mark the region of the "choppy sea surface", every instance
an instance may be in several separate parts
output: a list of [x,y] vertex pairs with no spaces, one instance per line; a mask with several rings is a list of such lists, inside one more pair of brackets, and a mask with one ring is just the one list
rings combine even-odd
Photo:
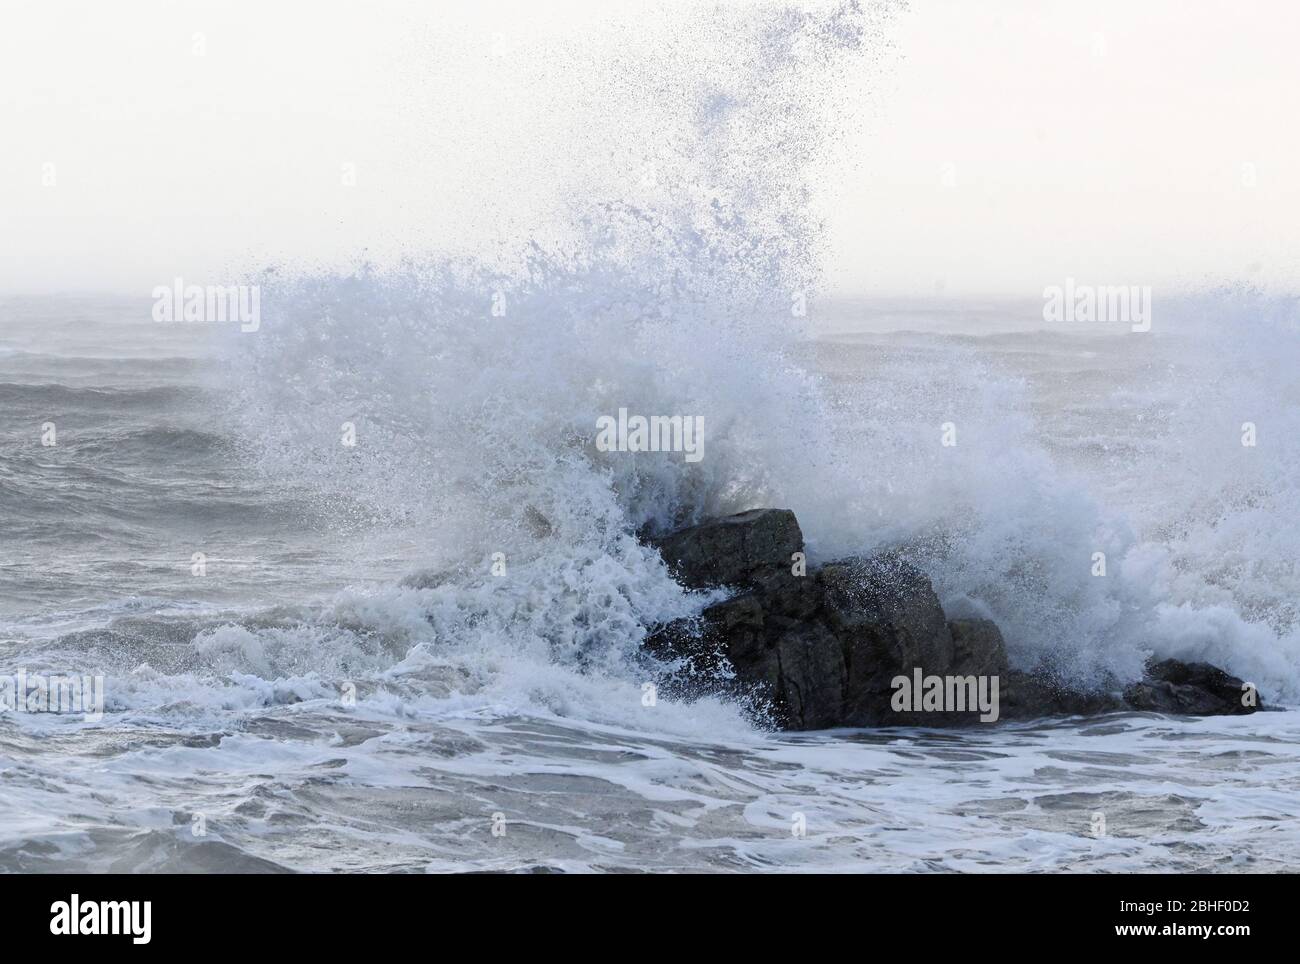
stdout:
[[[268,292],[262,331],[214,339],[210,326],[154,323],[147,300],[77,297],[0,301],[0,673],[102,674],[105,714],[0,713],[0,868],[9,871],[1009,871],[1268,871],[1300,868],[1300,726],[1297,647],[1295,330],[1253,323],[1263,309],[1218,300],[1184,312],[1222,324],[1151,333],[1045,327],[998,305],[825,306],[820,331],[791,343],[766,381],[738,376],[713,395],[672,390],[706,416],[708,478],[682,481],[677,462],[626,472],[573,441],[586,413],[624,396],[589,388],[604,375],[651,406],[662,401],[634,361],[598,353],[586,369],[548,341],[513,338],[537,370],[487,364],[492,355],[419,340],[387,283],[347,280],[317,292],[308,327],[293,316],[304,295]],[[1015,662],[1079,677],[1134,674],[1151,654],[1209,659],[1254,682],[1277,711],[1236,718],[1177,719],[1137,713],[959,729],[770,733],[725,700],[645,705],[643,684],[654,672],[636,655],[643,624],[700,608],[629,533],[692,498],[702,513],[773,503],[797,510],[814,560],[901,543],[930,571],[947,609],[998,619]],[[816,398],[816,447],[790,454],[787,429],[763,399],[793,371]],[[342,422],[356,426],[358,446],[340,445]],[[1259,427],[1256,447],[1240,444],[1246,421]],[[945,422],[956,424],[957,446],[938,443]],[[405,319],[365,330],[357,316]],[[489,410],[500,395],[518,397],[511,412]],[[1107,576],[1094,576],[1094,552],[1107,553]],[[509,560],[504,577],[490,572],[495,551]]]

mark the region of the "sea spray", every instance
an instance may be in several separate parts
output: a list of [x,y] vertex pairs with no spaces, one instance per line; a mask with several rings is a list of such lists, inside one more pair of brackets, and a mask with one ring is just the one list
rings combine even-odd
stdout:
[[[426,640],[432,651],[472,663],[471,677],[500,678],[504,660],[639,680],[646,674],[638,650],[646,625],[696,610],[703,601],[675,586],[659,558],[632,535],[644,525],[664,527],[759,501],[786,498],[833,470],[834,454],[814,379],[787,358],[788,347],[806,333],[805,318],[791,309],[797,293],[813,290],[821,235],[808,205],[805,164],[826,142],[826,117],[814,106],[818,90],[833,89],[889,10],[848,4],[809,12],[787,9],[693,13],[691,29],[676,25],[638,62],[623,48],[616,72],[589,77],[618,105],[623,136],[655,130],[643,145],[654,174],[633,196],[574,194],[562,203],[564,242],[524,241],[513,258],[414,257],[400,266],[318,274],[277,271],[260,278],[263,323],[257,337],[231,346],[231,414],[253,465],[267,479],[308,491],[341,528],[395,527],[427,543]],[[696,436],[685,454],[599,445],[598,418],[616,412],[688,412],[692,427],[709,426],[708,447]],[[629,83],[636,77],[659,84],[655,99]]]
[[[341,530],[391,527],[424,546],[429,598],[417,601],[430,630],[410,640],[465,662],[475,686],[493,686],[510,660],[637,682],[647,672],[637,654],[645,626],[699,609],[632,534],[766,503],[790,506],[803,522],[814,559],[902,544],[930,573],[948,605],[999,622],[1015,666],[1042,669],[1084,687],[1112,687],[1137,677],[1149,656],[1215,651],[1215,661],[1282,696],[1296,691],[1295,613],[1278,600],[1257,612],[1233,606],[1251,591],[1206,585],[1141,521],[1115,508],[1080,466],[1063,462],[1039,430],[1033,387],[959,341],[870,370],[874,380],[826,378],[810,345],[822,234],[809,199],[808,170],[828,144],[826,104],[848,65],[872,61],[886,18],[881,8],[847,5],[812,14],[785,9],[705,12],[652,41],[630,43],[586,81],[606,97],[597,130],[617,139],[606,152],[584,143],[583,184],[541,162],[530,171],[570,189],[557,206],[564,220],[502,256],[412,256],[402,265],[309,273],[280,270],[261,278],[263,328],[232,347],[231,414],[253,466],[268,480],[309,491]],[[597,419],[618,411],[692,413],[710,428],[702,459],[598,445]],[[1179,308],[1170,303],[1161,330],[1177,331]],[[1104,579],[1091,569],[1098,552],[1110,562]],[[941,444],[945,424],[959,444]]]

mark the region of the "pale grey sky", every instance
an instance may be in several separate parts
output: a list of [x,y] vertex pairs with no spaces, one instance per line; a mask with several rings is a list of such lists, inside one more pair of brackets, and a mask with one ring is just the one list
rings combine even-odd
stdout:
[[[533,157],[561,152],[576,116],[549,112],[557,91],[536,89],[535,59],[569,50],[573,69],[551,71],[579,85],[588,65],[600,64],[605,26],[685,5],[611,2],[324,2],[9,0],[0,34],[0,292],[80,289],[144,292],[175,274],[205,276],[283,261],[345,262],[363,252],[378,259],[521,232],[554,202],[547,179],[531,176]],[[1084,283],[1166,285],[1242,280],[1300,289],[1300,56],[1300,5],[1284,0],[1095,0],[1068,2],[915,0],[891,30],[895,46],[884,70],[861,76],[851,139],[819,179],[820,202],[830,221],[829,281],[835,290],[896,295],[975,292],[1030,295],[1071,275]],[[344,164],[355,164],[356,186],[343,186]]]

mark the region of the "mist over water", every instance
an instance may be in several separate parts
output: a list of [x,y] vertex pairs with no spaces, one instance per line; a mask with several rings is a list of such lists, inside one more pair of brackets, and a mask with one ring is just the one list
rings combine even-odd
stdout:
[[[308,270],[280,264],[260,275],[260,329],[154,325],[145,302],[7,301],[0,398],[16,417],[5,421],[0,483],[7,510],[0,653],[10,665],[107,674],[105,721],[25,716],[2,720],[15,792],[0,803],[4,867],[113,866],[135,869],[320,869],[335,865],[341,840],[363,868],[642,867],[671,835],[691,842],[671,867],[977,868],[984,863],[1202,868],[1230,860],[1222,843],[1157,856],[1150,841],[1081,842],[1069,821],[1099,796],[1139,813],[1150,780],[1171,780],[1186,761],[1166,758],[1169,724],[1149,719],[1013,728],[975,735],[771,735],[748,708],[720,698],[645,706],[642,687],[658,670],[639,650],[648,626],[699,611],[711,597],[682,590],[635,534],[762,505],[794,509],[815,562],[901,545],[930,574],[949,613],[989,616],[1003,629],[1013,664],[1105,690],[1136,678],[1150,655],[1206,659],[1256,683],[1269,703],[1300,700],[1298,341],[1296,302],[1233,289],[1155,299],[1153,330],[1020,323],[1008,307],[971,308],[958,326],[873,325],[869,310],[819,296],[822,236],[811,183],[837,142],[839,90],[849,72],[881,69],[890,8],[843,5],[812,14],[782,9],[691,12],[626,41],[608,63],[586,64],[578,113],[601,106],[563,156],[538,151],[528,176],[553,179],[563,217],[478,254],[423,252],[398,265]],[[1207,759],[1267,748],[1271,764],[1241,775],[1258,789],[1296,781],[1293,713],[1258,724],[1235,719],[1185,724]],[[599,451],[596,420],[618,412],[703,417],[706,457]],[[786,847],[800,779],[819,789],[811,820],[855,841],[850,849]],[[1203,787],[1170,799],[1170,827],[1185,816],[1211,830],[1230,819],[1247,840],[1254,824]],[[485,817],[499,808],[523,829],[495,851]],[[965,741],[987,766],[944,769],[948,740]],[[1115,754],[1099,787],[1091,740],[1105,730]],[[929,823],[928,836],[880,836],[890,819]],[[33,447],[32,426],[58,424],[58,447]],[[1033,782],[1049,767],[1062,768],[1046,803]],[[195,812],[215,829],[198,844],[187,833]],[[922,785],[906,785],[910,752],[921,755]],[[50,761],[62,769],[62,799],[45,782]],[[1257,426],[1257,445],[1242,446],[1243,423]]]
[[[792,501],[800,489],[828,485],[842,469],[814,381],[789,355],[806,331],[793,307],[812,291],[818,239],[801,163],[827,142],[822,117],[804,106],[815,87],[831,83],[877,27],[873,19],[847,7],[822,15],[721,12],[696,24],[706,37],[678,26],[644,63],[623,58],[609,76],[623,131],[653,131],[636,163],[632,196],[576,195],[568,205],[563,243],[520,242],[518,252],[485,260],[427,258],[389,270],[268,278],[263,281],[264,329],[256,339],[231,338],[232,415],[265,477],[307,488],[341,519],[370,514],[421,533],[428,570],[458,569],[457,589],[443,585],[430,617],[442,648],[536,645],[559,665],[643,678],[637,650],[646,626],[697,609],[632,533],[645,526],[663,527],[757,504]],[[597,419],[619,411],[703,418],[708,455],[697,464],[676,453],[599,452],[594,444]],[[489,576],[493,553],[503,554],[511,575],[503,580]],[[344,424],[356,425],[357,447],[339,445]],[[650,100],[640,82],[659,84]]]
[[[1157,299],[1155,331],[1135,334],[1125,325],[1036,323],[1051,333],[1027,342],[1048,356],[1043,369],[998,365],[1014,346],[989,354],[968,337],[897,352],[861,341],[851,374],[826,373],[835,353],[809,350],[819,316],[817,269],[821,238],[808,181],[820,157],[834,150],[837,94],[849,69],[872,69],[887,38],[887,14],[844,7],[819,15],[733,11],[698,15],[636,44],[586,79],[618,124],[583,134],[583,188],[541,158],[537,172],[568,191],[564,223],[538,227],[547,243],[526,238],[476,259],[427,257],[396,268],[264,277],[267,330],[258,338],[231,337],[233,429],[267,477],[313,490],[327,514],[362,524],[372,516],[417,532],[427,570],[449,567],[486,581],[493,552],[509,559],[514,589],[528,593],[579,565],[574,601],[560,593],[549,616],[529,609],[530,632],[614,669],[638,644],[642,627],[692,609],[629,534],[765,504],[794,508],[818,559],[904,544],[925,563],[949,604],[999,621],[1017,663],[1100,689],[1135,679],[1151,654],[1211,657],[1283,698],[1294,697],[1300,649],[1296,634],[1293,496],[1297,449],[1291,419],[1296,341],[1295,302],[1232,290]],[[634,413],[703,417],[708,457],[694,465],[677,454],[597,452],[594,425],[623,407]],[[1106,335],[1053,386],[1052,358],[1071,366],[1069,336]],[[1099,407],[1121,404],[1087,439],[1065,443]],[[1241,445],[1241,424],[1266,422],[1263,448]],[[601,581],[583,588],[583,558],[603,569]],[[516,639],[518,610],[507,606],[501,634]],[[577,636],[567,613],[595,605]],[[344,423],[357,426],[358,447],[338,444]],[[941,425],[953,423],[959,444],[940,446]],[[1094,576],[1094,553],[1106,554],[1107,576]]]
[[[1295,699],[1299,650],[1296,632],[1295,471],[1298,450],[1293,423],[1296,395],[1294,306],[1255,295],[1220,292],[1159,302],[1156,330],[1149,334],[1060,329],[1018,333],[1013,318],[978,337],[923,334],[839,336],[816,354],[834,368],[836,388],[869,428],[868,496],[859,503],[869,525],[841,534],[873,544],[905,544],[927,565],[949,607],[993,618],[1004,628],[1014,661],[1099,685],[1137,677],[1146,656],[1176,656],[1221,662],[1284,699]],[[1243,425],[1269,426],[1269,442],[1243,446]],[[938,446],[940,424],[956,425],[957,446]],[[1094,575],[1097,552],[1105,553],[1105,577]],[[862,548],[840,541],[835,553]]]

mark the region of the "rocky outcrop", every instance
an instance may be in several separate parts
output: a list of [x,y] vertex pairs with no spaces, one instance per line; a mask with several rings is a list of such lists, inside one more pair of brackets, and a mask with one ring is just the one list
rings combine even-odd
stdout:
[[1058,716],[1087,716],[1127,709],[1122,699],[1112,693],[1079,691],[1064,686],[1047,675],[1010,670],[1003,688],[1003,719],[1024,720]]
[[975,673],[1005,665],[1000,635],[992,624],[963,630],[964,646],[959,650],[928,579],[921,571],[894,556],[833,562],[800,577],[787,572],[774,576],[747,592],[707,608],[699,620],[675,623],[652,635],[648,645],[658,657],[689,661],[692,671],[728,666],[742,684],[757,685],[770,700],[777,720],[787,728],[804,730],[834,727],[937,722],[931,712],[896,711],[891,705],[894,678],[905,670],[910,680],[914,668],[923,668],[924,674]]
[[688,588],[697,589],[723,586],[752,587],[771,578],[792,571],[794,554],[803,551],[803,537],[794,513],[784,509],[756,509],[750,511],[709,521],[674,532],[658,539],[651,539],[678,580]]
[[1149,667],[1145,678],[1127,688],[1124,693],[1124,701],[1134,709],[1167,713],[1197,715],[1235,715],[1252,713],[1258,708],[1259,700],[1253,686],[1209,664],[1201,662],[1186,663],[1168,658]]
[[980,619],[960,619],[949,621],[948,626],[953,642],[953,664],[962,668],[964,672],[987,676],[998,675],[1005,677],[1009,671],[1003,637],[996,624],[990,620]]
[[665,683],[670,693],[683,695],[724,688],[758,696],[778,725],[796,730],[893,725],[950,725],[1073,714],[1091,714],[1131,708],[1181,713],[1250,712],[1252,708],[1229,708],[1230,694],[1241,705],[1240,681],[1204,664],[1157,663],[1150,678],[1132,686],[1124,695],[1078,693],[1034,675],[1009,669],[1002,634],[991,620],[947,619],[927,575],[895,553],[840,560],[806,571],[791,558],[803,551],[802,536],[793,512],[762,508],[691,527],[654,540],[676,577],[688,588],[734,587],[739,593],[705,609],[698,618],[656,627],[645,644],[649,653],[675,667]]

